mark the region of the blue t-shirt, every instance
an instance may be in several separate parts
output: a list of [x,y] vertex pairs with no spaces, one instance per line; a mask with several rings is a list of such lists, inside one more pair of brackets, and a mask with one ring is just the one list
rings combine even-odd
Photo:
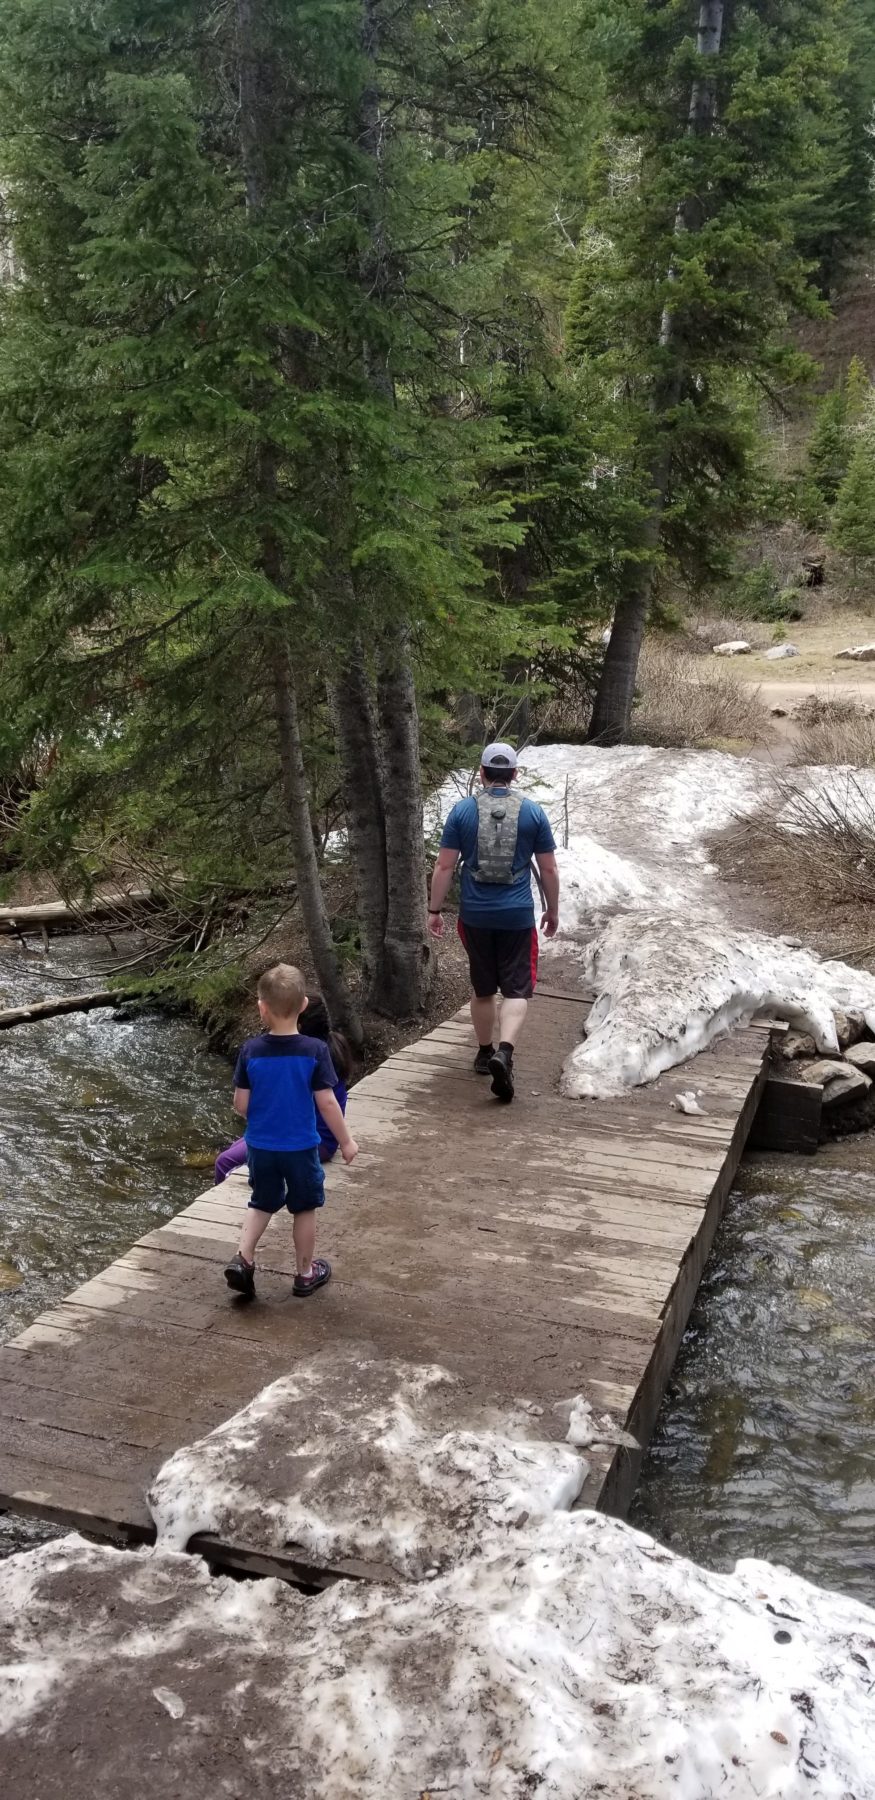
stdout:
[[245,1133],[247,1145],[257,1149],[294,1151],[317,1148],[319,1139],[313,1093],[327,1089],[336,1090],[338,1080],[327,1045],[323,1041],[298,1034],[278,1035],[264,1033],[245,1042],[240,1052],[234,1074],[234,1087],[250,1089],[250,1097]]
[[[477,867],[478,814],[476,797],[470,796],[453,806],[444,826],[440,847],[460,851],[462,859],[460,916],[463,923],[490,928],[520,930],[536,924],[529,866],[533,856],[555,851],[556,846],[548,818],[541,806],[527,798],[523,799],[519,815],[517,843],[513,863],[513,882],[507,885],[478,883],[471,870]],[[507,787],[489,789],[497,795],[509,792]]]

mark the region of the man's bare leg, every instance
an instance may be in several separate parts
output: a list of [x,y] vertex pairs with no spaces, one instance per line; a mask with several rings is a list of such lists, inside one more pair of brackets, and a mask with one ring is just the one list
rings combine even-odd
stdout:
[[499,1009],[499,1041],[515,1046],[527,1014],[528,1002],[525,998],[502,999]]
[[484,998],[472,995],[470,1006],[472,1023],[477,1039],[478,1046],[488,1046],[493,1043],[496,1024],[496,995]]

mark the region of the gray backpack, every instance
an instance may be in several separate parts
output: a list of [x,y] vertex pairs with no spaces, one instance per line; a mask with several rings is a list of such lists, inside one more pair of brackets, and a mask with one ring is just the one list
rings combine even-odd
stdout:
[[470,870],[476,882],[491,885],[511,885],[514,879],[513,865],[517,847],[519,817],[524,797],[514,793],[499,795],[484,791],[477,798],[478,824],[477,867]]

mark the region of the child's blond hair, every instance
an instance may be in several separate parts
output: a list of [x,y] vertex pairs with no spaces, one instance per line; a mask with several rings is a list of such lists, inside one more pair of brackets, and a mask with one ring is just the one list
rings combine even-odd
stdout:
[[275,1016],[283,1019],[298,1016],[303,1008],[306,997],[306,988],[303,976],[297,968],[285,963],[281,963],[262,973],[257,985],[258,996]]

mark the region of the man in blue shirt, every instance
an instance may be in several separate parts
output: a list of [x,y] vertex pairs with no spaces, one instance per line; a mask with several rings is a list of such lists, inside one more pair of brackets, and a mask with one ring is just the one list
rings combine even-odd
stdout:
[[[444,935],[443,907],[460,856],[462,861],[459,933],[468,954],[473,992],[470,1011],[479,1046],[474,1065],[476,1073],[492,1075],[492,1091],[500,1101],[511,1102],[514,1092],[513,1053],[535,985],[538,959],[538,937],[532,893],[531,861],[536,860],[546,903],[540,926],[549,939],[558,929],[559,881],[553,833],[544,810],[534,802],[511,793],[517,773],[517,755],[508,743],[492,743],[483,751],[480,779],[485,793],[458,801],[446,820],[431,886],[429,932],[437,939]],[[498,1046],[494,1045],[496,998],[499,991]]]

